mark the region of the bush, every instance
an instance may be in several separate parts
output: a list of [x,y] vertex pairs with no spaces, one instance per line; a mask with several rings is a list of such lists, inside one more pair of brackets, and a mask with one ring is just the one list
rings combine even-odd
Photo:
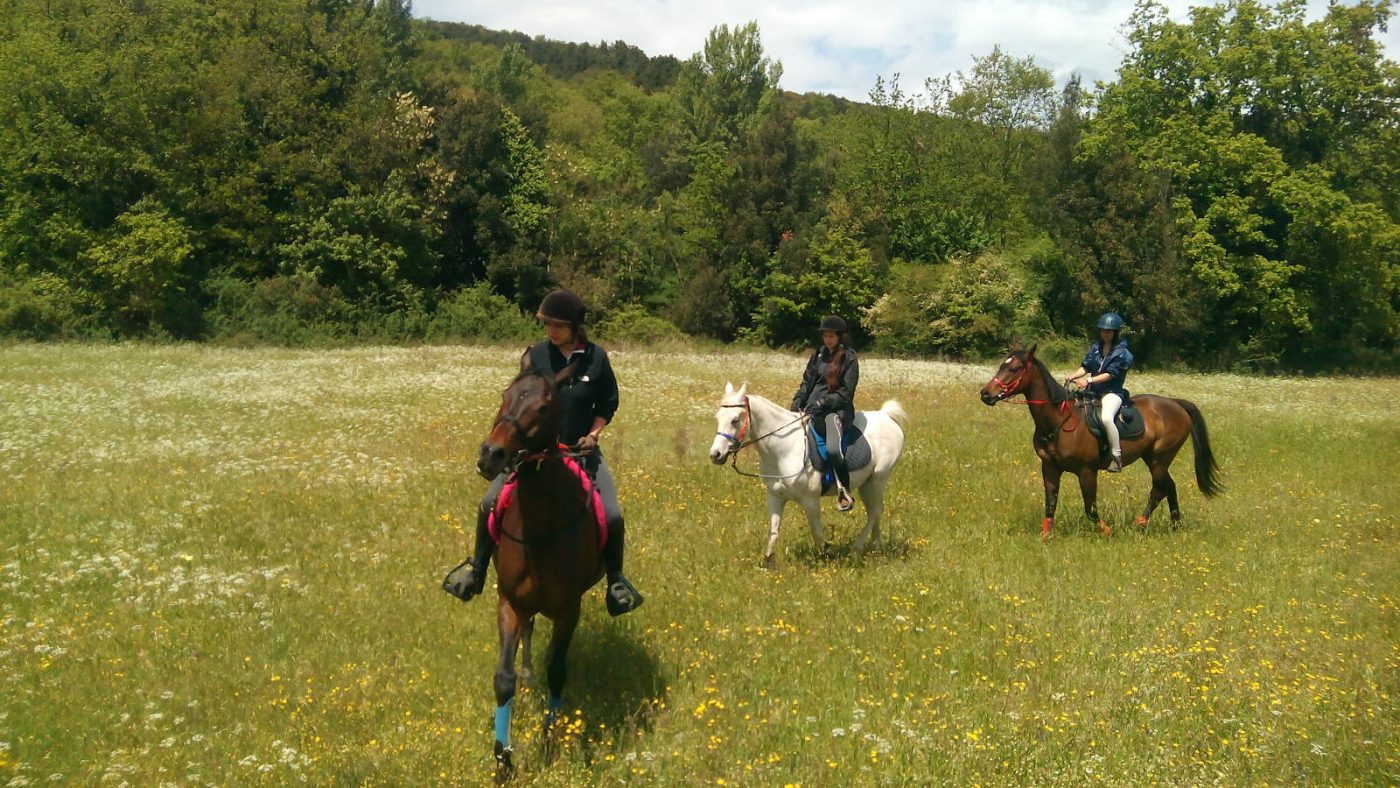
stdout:
[[353,335],[354,309],[340,295],[336,289],[322,285],[308,275],[290,275],[250,281],[229,277],[215,278],[206,286],[214,302],[206,314],[206,321],[214,341],[236,344],[265,343],[287,345],[301,345],[343,341]]
[[16,338],[35,340],[90,338],[104,334],[95,316],[100,310],[100,301],[95,295],[73,287],[55,274],[45,273],[36,276],[12,278],[0,276],[0,335]]
[[500,341],[535,339],[540,332],[534,320],[525,314],[511,301],[495,293],[487,282],[480,282],[469,287],[464,287],[438,302],[436,309],[427,323],[425,337],[428,341],[437,342],[472,339]]
[[622,341],[640,344],[652,344],[685,339],[685,335],[673,324],[663,318],[650,314],[643,306],[632,304],[612,312],[596,326],[599,338],[613,342]]

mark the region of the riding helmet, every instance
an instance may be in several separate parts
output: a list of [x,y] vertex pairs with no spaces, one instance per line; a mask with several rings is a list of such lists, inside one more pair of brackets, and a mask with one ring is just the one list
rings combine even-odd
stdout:
[[823,318],[818,331],[831,331],[845,334],[848,330],[846,321],[839,316],[831,315]]
[[1105,330],[1117,331],[1121,329],[1124,324],[1124,320],[1117,312],[1111,311],[1103,314],[1099,319],[1097,324],[1097,328]]
[[550,319],[564,321],[580,325],[584,323],[586,311],[582,299],[576,294],[566,289],[558,289],[547,294],[541,303],[538,312],[540,316]]

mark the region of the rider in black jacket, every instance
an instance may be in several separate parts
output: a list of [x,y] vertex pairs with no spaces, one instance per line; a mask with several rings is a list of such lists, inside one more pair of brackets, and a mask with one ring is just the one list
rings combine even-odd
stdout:
[[801,384],[794,395],[791,410],[805,413],[813,419],[823,421],[828,459],[836,475],[838,511],[852,510],[854,503],[849,491],[850,476],[841,444],[841,436],[845,425],[852,423],[855,413],[853,401],[859,378],[859,367],[856,352],[846,344],[847,323],[840,316],[826,316],[821,323],[822,346],[815,350],[807,363]]
[[[599,448],[598,436],[613,418],[619,403],[618,385],[605,350],[587,339],[583,326],[586,311],[582,300],[569,290],[555,290],[545,297],[536,316],[546,327],[546,339],[528,349],[521,359],[522,370],[532,366],[552,377],[576,361],[570,377],[559,384],[557,391],[561,406],[560,442],[585,455],[583,465],[594,481],[603,504],[608,530],[603,556],[608,582],[606,603],[610,614],[615,616],[636,609],[644,599],[622,573],[624,549],[624,524],[614,480]],[[504,473],[491,484],[479,507],[474,558],[453,570],[444,581],[444,589],[466,602],[483,591],[488,561],[495,546],[488,532],[488,518],[506,478]]]

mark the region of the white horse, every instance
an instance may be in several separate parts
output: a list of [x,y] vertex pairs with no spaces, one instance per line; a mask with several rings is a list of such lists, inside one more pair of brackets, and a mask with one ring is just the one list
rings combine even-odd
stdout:
[[[817,551],[824,552],[828,547],[824,536],[819,500],[822,494],[821,475],[808,460],[806,431],[808,418],[748,392],[746,383],[736,390],[728,383],[716,415],[718,432],[708,455],[713,463],[720,466],[745,446],[753,445],[758,453],[758,474],[766,486],[769,517],[769,536],[764,561],[770,567],[786,501],[796,501],[806,514]],[[865,527],[852,544],[852,553],[860,556],[870,538],[876,546],[880,543],[879,524],[886,484],[902,453],[907,415],[897,401],[887,400],[878,411],[858,411],[854,421],[871,446],[871,461],[863,468],[851,472],[851,486],[858,491],[867,514]]]

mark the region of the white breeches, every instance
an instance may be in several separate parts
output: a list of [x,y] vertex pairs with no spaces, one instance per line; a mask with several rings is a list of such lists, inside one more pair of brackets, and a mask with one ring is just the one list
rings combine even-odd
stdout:
[[1122,404],[1122,397],[1115,393],[1106,393],[1100,399],[1100,411],[1102,426],[1108,438],[1112,455],[1121,457],[1120,438],[1115,421],[1116,415]]

